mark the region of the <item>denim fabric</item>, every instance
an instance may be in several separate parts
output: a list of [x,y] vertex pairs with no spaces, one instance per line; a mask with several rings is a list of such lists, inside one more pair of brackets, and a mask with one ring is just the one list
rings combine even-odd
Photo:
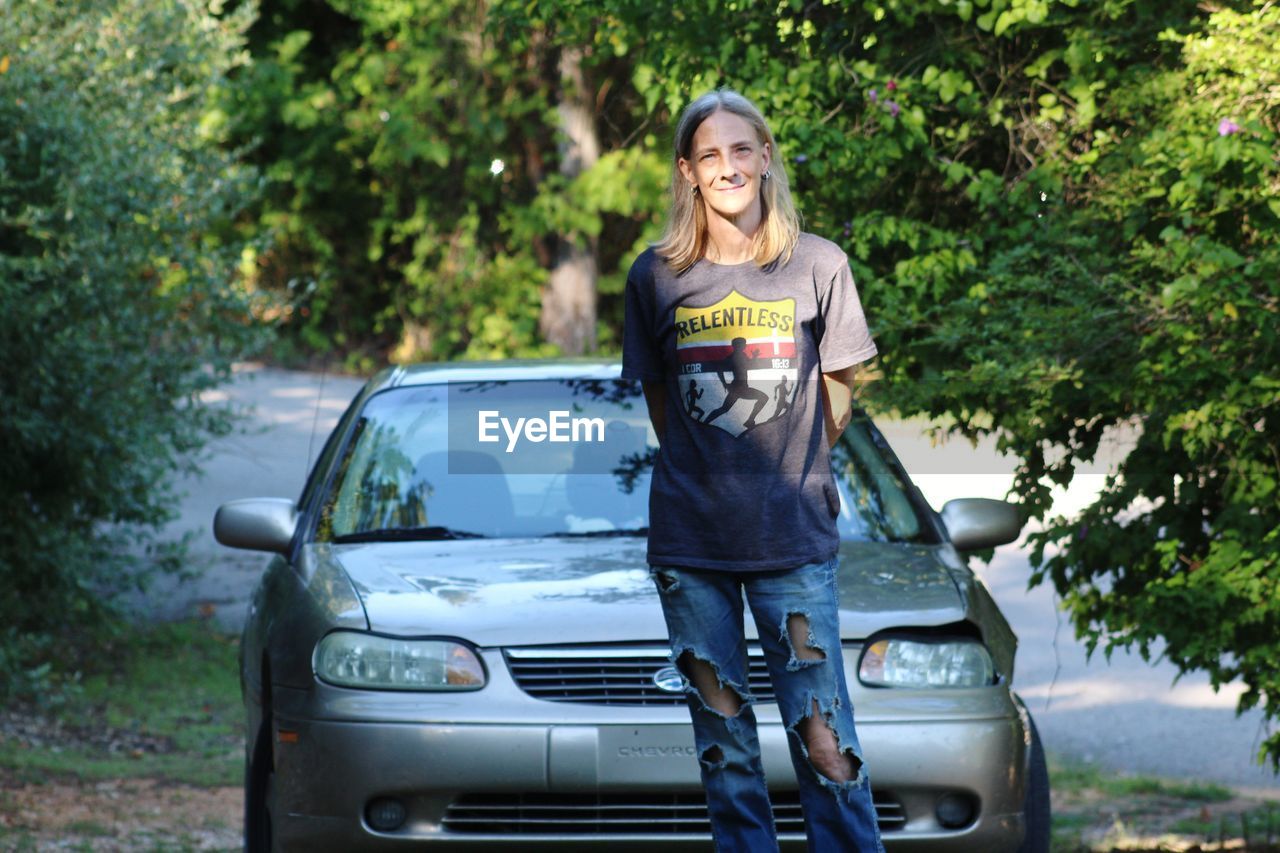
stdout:
[[[649,573],[658,589],[670,637],[671,661],[686,674],[686,690],[716,849],[722,853],[753,853],[779,850],[766,787],[747,676],[747,650],[743,627],[743,592],[753,615],[785,727],[796,773],[810,852],[883,853],[866,769],[863,765],[841,658],[834,559],[783,571],[732,572],[652,565]],[[814,704],[836,736],[841,752],[852,755],[858,776],[849,782],[835,782],[820,774],[811,763],[799,726],[814,710]],[[729,687],[743,700],[740,712],[730,717],[708,706],[688,678],[688,656],[711,664],[722,688]],[[788,621],[797,614],[807,620],[809,632],[806,646],[822,655],[793,651]]]

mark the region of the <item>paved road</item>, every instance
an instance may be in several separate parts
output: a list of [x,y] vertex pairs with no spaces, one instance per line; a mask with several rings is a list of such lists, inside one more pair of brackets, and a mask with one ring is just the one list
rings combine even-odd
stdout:
[[[976,566],[1020,638],[1015,684],[1035,716],[1049,751],[1128,771],[1209,780],[1280,794],[1280,780],[1253,761],[1264,726],[1260,714],[1233,715],[1238,688],[1214,694],[1204,677],[1188,677],[1173,685],[1174,669],[1166,664],[1149,665],[1135,655],[1116,654],[1109,663],[1100,655],[1089,661],[1047,588],[1025,589],[1030,569],[1025,549],[1018,542],[998,549],[990,564]],[[301,489],[310,456],[314,456],[361,383],[355,378],[274,370],[248,364],[237,371],[237,381],[211,397],[215,401],[254,409],[249,431],[218,441],[210,450],[202,478],[186,483],[181,518],[170,528],[173,535],[189,529],[199,532],[193,551],[201,576],[184,584],[162,582],[148,599],[149,613],[162,619],[211,612],[229,629],[239,629],[248,597],[267,558],[217,547],[208,531],[213,512],[221,502],[239,497],[276,496],[296,498]],[[961,441],[933,447],[919,422],[886,424],[885,433],[934,507],[955,496],[1004,497],[1013,467],[988,444],[974,448]],[[1054,508],[1069,513],[1099,488],[1109,460],[1123,452],[1124,440],[1118,440],[1112,453],[1079,472],[1071,490],[1060,495]]]
[[285,497],[297,500],[304,483],[310,459],[319,454],[325,439],[364,381],[350,377],[270,369],[251,364],[237,366],[234,382],[205,396],[208,401],[251,414],[241,431],[210,444],[202,464],[203,476],[182,483],[183,496],[178,519],[165,531],[172,538],[193,531],[196,535],[190,551],[199,577],[181,584],[165,579],[158,581],[147,597],[146,606],[154,618],[171,619],[212,612],[228,630],[239,630],[246,612],[249,596],[268,558],[260,554],[223,548],[214,541],[210,527],[217,507],[225,501],[248,497]]

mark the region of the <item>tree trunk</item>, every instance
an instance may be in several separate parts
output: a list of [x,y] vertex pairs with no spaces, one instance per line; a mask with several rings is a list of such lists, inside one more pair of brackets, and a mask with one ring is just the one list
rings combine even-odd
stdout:
[[[540,319],[540,330],[545,339],[556,344],[568,355],[578,355],[595,350],[597,264],[595,240],[584,235],[574,240],[561,238],[543,297]],[[599,142],[594,123],[593,107],[581,65],[582,52],[579,48],[566,46],[562,51],[559,64],[561,81],[558,111],[563,139],[560,150],[560,172],[571,179],[593,166],[599,156]]]

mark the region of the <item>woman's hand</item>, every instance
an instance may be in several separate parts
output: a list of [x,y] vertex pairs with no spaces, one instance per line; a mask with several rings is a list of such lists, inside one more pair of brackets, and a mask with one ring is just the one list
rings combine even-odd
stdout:
[[850,421],[852,404],[861,386],[857,379],[861,365],[852,365],[840,370],[822,374],[824,416],[827,432],[829,449],[834,445]]

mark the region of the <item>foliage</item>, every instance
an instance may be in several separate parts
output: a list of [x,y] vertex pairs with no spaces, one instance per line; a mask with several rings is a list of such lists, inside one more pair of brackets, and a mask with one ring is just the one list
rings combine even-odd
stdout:
[[[662,190],[653,163],[638,151],[619,152],[572,182],[558,175],[557,52],[543,29],[493,30],[476,4],[462,0],[436,2],[343,0],[322,5],[276,0],[264,3],[261,18],[250,33],[255,63],[241,73],[221,109],[237,138],[252,144],[270,182],[250,227],[275,234],[274,250],[258,259],[257,285],[278,294],[305,293],[285,330],[320,351],[356,352],[355,363],[370,367],[390,351],[394,358],[541,356],[555,351],[537,336],[540,294],[559,239],[580,234],[598,238],[606,292],[621,292],[620,280],[606,278],[627,256],[654,210],[636,198],[656,199]],[[605,120],[616,112],[623,124],[605,143],[613,145],[630,120],[625,95],[599,100]],[[621,193],[615,176],[632,169],[644,180]]]
[[[1076,158],[1063,169],[1069,186],[1077,187],[1088,226],[1118,263],[1105,280],[1128,321],[1115,329],[1128,340],[1106,345],[1110,373],[1105,382],[1088,382],[1095,405],[1076,414],[1137,422],[1138,442],[1103,496],[1074,523],[1059,519],[1035,540],[1038,553],[1057,547],[1043,569],[1061,591],[1077,625],[1094,644],[1138,646],[1145,656],[1158,648],[1182,670],[1204,669],[1216,685],[1239,678],[1248,686],[1239,707],[1262,706],[1272,720],[1280,714],[1280,675],[1273,664],[1280,647],[1280,529],[1278,522],[1280,346],[1275,333],[1280,294],[1280,160],[1276,156],[1280,119],[1280,62],[1273,49],[1280,8],[1260,5],[1247,11],[1215,10],[1197,33],[1164,32],[1160,38],[1181,50],[1180,66],[1151,73],[1107,105],[1098,118],[1107,139],[1094,165]],[[1280,768],[1280,733],[1273,733],[1262,748],[1274,767]],[[1023,473],[1022,490],[1033,495],[1030,479],[1039,472],[1034,462]],[[1039,435],[1070,447],[1060,428]]]
[[228,374],[230,363],[253,339],[246,299],[234,282],[241,247],[228,239],[227,226],[251,189],[252,179],[202,123],[210,91],[237,57],[245,13],[218,20],[196,1],[98,0],[74,4],[0,1],[0,364],[0,440],[6,451],[0,459],[0,597],[2,694],[45,675],[30,657],[60,651],[47,634],[63,636],[90,628],[110,610],[110,593],[145,579],[147,564],[173,569],[181,545],[156,546],[151,533],[173,515],[167,480],[174,468],[190,461],[206,436],[226,430],[226,416],[202,404],[200,395]]

